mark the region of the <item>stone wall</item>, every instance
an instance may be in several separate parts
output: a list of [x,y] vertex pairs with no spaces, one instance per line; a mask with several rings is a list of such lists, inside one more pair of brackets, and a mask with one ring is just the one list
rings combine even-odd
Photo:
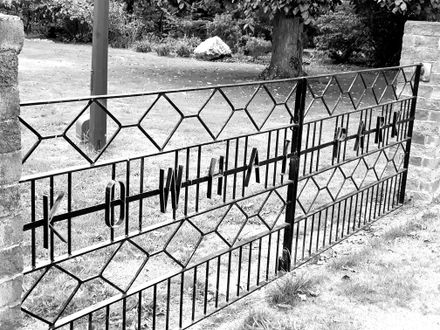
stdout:
[[432,65],[431,75],[429,81],[421,81],[419,90],[413,138],[407,189],[408,193],[417,199],[428,202],[432,201],[440,196],[440,22],[424,22],[408,21],[405,26],[401,59],[400,65],[405,65],[419,63],[428,63]]
[[18,18],[0,14],[0,329],[5,330],[16,329],[20,327],[21,319],[20,305],[21,303],[23,260],[21,243],[23,233],[21,220],[19,216],[19,187],[18,182],[21,175],[21,144],[20,127],[18,119],[19,111],[19,94],[17,85],[18,65],[18,56],[23,44],[24,36],[22,23]]

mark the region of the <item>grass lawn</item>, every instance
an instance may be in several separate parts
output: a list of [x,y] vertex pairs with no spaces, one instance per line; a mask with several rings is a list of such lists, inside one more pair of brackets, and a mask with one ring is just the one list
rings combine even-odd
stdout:
[[[197,86],[207,86],[257,80],[264,66],[253,64],[198,61],[194,59],[159,57],[154,54],[141,54],[129,50],[111,49],[109,67],[109,93],[113,94],[149,91]],[[89,95],[91,45],[71,45],[39,40],[26,40],[20,59],[19,77],[22,102]],[[177,264],[170,259],[150,258],[145,267],[146,255],[131,243],[123,243],[118,254],[101,275],[123,288],[135,269],[143,269],[135,283],[142,284],[177,268]],[[165,154],[145,161],[145,174],[139,161],[131,163],[131,169],[128,175],[123,162],[115,167],[115,179],[131,181],[129,195],[157,188],[159,169],[174,166],[174,162],[184,165],[184,157]],[[84,102],[71,103],[22,108],[22,117],[44,134],[60,134],[84,106]],[[103,202],[105,187],[112,175],[112,168],[105,166],[87,171],[76,172],[72,176],[72,210],[80,209]],[[71,152],[62,139],[46,140],[25,165],[23,174],[28,175],[85,163]],[[45,285],[34,293],[27,303],[39,313],[53,314],[77,283],[52,268],[45,277]],[[72,222],[73,252],[107,241],[109,229],[103,224],[103,213],[97,213],[79,217]],[[287,284],[291,299],[286,301],[276,297],[270,298],[273,313],[281,313],[277,308],[292,310],[288,307],[300,297],[306,297],[308,305],[314,301],[309,293],[318,285],[323,293],[325,287],[335,287],[335,283],[325,276],[318,275],[318,279],[313,278]],[[151,145],[145,143],[145,137],[134,130],[129,129],[119,135],[104,155],[103,160],[149,153]],[[171,220],[170,215],[159,212],[156,198],[149,198],[130,208],[130,224],[126,224],[128,233],[139,232],[137,217],[143,228]],[[92,277],[115,250],[116,246],[109,247],[65,262],[61,266],[83,279]],[[97,278],[83,286],[67,309],[66,315],[116,294],[115,289]],[[110,111],[124,124],[136,123],[152,102],[147,96],[127,99],[109,100],[107,104]],[[274,195],[265,194],[239,203],[241,209],[253,215],[261,205],[260,215],[274,221],[284,218],[283,202]],[[165,102],[151,108],[155,119],[147,120],[144,127],[158,141],[165,142],[175,114]],[[184,260],[202,235],[186,222],[169,246],[169,251]],[[178,225],[174,224],[139,237],[134,242],[150,253],[160,250]],[[174,93],[170,98],[187,114],[196,113],[212,91]],[[170,142],[168,150],[179,146],[204,142],[192,122],[188,119]],[[202,116],[207,125],[219,131],[219,123],[225,122],[224,99],[216,97]],[[196,172],[208,168],[210,159],[224,153],[224,144],[203,146],[203,158],[197,168],[188,169],[187,179],[200,176]],[[220,231],[231,241],[243,220],[243,213],[234,205],[233,212],[227,213]],[[236,109],[242,107],[256,90],[249,87],[224,89]],[[264,91],[255,98],[252,116],[261,124],[272,102]],[[226,137],[249,133],[253,128],[248,118],[235,117],[224,133]],[[224,208],[192,220],[205,232],[210,232],[224,213]],[[269,315],[255,311],[255,316],[249,316],[249,322],[237,326],[246,329],[273,329],[264,325],[272,322]],[[364,280],[328,294],[358,296],[359,290],[370,291],[367,274]],[[291,118],[283,107],[278,106],[269,120],[274,127],[285,126]],[[208,234],[197,252],[197,257],[204,257],[222,244]],[[338,275],[341,268],[354,269],[358,261],[349,256],[347,261],[335,261],[328,270]],[[328,66],[314,63],[307,68],[310,74],[337,72],[345,69],[338,66]],[[285,99],[292,87],[290,82],[285,84],[274,84],[270,89],[275,98]],[[40,199],[42,194],[48,194],[49,179],[37,181],[37,217],[41,217]],[[244,228],[243,233],[254,234],[266,229],[256,216]],[[253,147],[263,150],[268,147],[264,134],[249,138],[249,150]],[[54,179],[52,190],[66,191],[66,175],[60,175]],[[333,141],[335,123],[329,121],[329,129],[323,128],[322,141]],[[48,252],[41,248],[41,233],[37,231],[37,258],[48,261]],[[23,185],[23,207],[28,210],[30,205],[29,184]],[[312,103],[310,98],[310,119],[320,115],[313,111],[323,111],[323,103]],[[190,279],[172,285],[183,286],[185,292],[195,292],[198,283],[189,286]],[[62,242],[55,240],[55,258],[65,254],[66,249]],[[333,82],[329,87],[335,91],[327,100],[333,107],[338,103],[336,86]],[[371,95],[362,99],[356,91],[363,88],[358,80],[354,93],[364,105],[373,100]],[[31,133],[23,132],[23,145],[26,150],[33,142]],[[206,201],[200,208],[207,209],[221,202],[221,198]],[[231,150],[231,168],[246,161],[246,157],[240,153],[234,164]],[[330,170],[315,180],[324,186],[331,175]],[[406,237],[406,226],[386,235]],[[206,328],[218,327],[225,312],[213,320]],[[317,78],[312,87],[322,91],[327,84]],[[357,128],[359,119],[353,114],[350,129],[352,135]],[[399,293],[409,299],[416,286],[411,283],[408,290]],[[345,99],[341,101],[340,111],[351,110],[349,100]],[[304,194],[303,202],[307,204],[313,203],[314,194]],[[344,165],[347,173],[356,167],[356,161]],[[124,237],[123,226],[115,231],[115,237]],[[383,82],[376,91],[387,97]],[[117,312],[112,318],[116,327],[121,318]],[[376,294],[374,299],[383,301],[388,294]],[[65,224],[59,224],[58,229],[62,234],[67,232]],[[281,154],[282,142],[271,147]],[[63,201],[59,211],[67,211],[67,202]],[[143,307],[147,313],[152,313],[147,301]],[[45,297],[47,304],[41,306],[36,302]],[[195,159],[197,155],[188,151],[187,158]],[[85,152],[92,156],[94,152],[81,145]],[[27,278],[27,287],[38,273]],[[207,194],[203,184],[200,191],[201,197]],[[279,136],[281,141],[286,139],[287,130]],[[276,190],[282,196],[286,195],[285,188]],[[262,178],[271,169],[262,168]],[[194,209],[194,202],[190,196],[189,208]],[[255,326],[262,317],[263,325],[259,328]],[[223,270],[227,265],[227,260],[221,260]],[[384,244],[375,244],[376,249],[383,248]],[[225,190],[233,186],[230,179]],[[26,253],[30,251],[29,242],[25,247]],[[385,157],[377,156],[377,164]],[[116,128],[109,123],[109,132]],[[269,244],[262,241],[263,250]],[[162,312],[158,322],[164,322]],[[199,194],[190,190],[189,196]],[[96,320],[105,315],[94,315]],[[207,274],[216,274],[207,268]],[[74,135],[74,129],[67,134]],[[244,310],[240,315],[246,317]]]
[[366,231],[355,235],[291,274],[286,276],[253,296],[233,305],[197,326],[196,329],[249,330],[350,330],[354,329],[365,330],[415,330],[422,329],[433,330],[440,329],[440,259],[438,258],[440,249],[440,231],[438,227],[440,216],[440,207],[434,204],[427,207],[417,206],[410,202],[406,206],[376,223]]

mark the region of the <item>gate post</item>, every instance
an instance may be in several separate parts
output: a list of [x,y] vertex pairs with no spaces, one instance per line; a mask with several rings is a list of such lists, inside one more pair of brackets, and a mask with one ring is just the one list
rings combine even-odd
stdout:
[[414,122],[415,118],[417,103],[418,92],[420,80],[422,64],[418,64],[415,71],[414,84],[412,90],[413,98],[411,103],[410,116],[410,120],[408,128],[407,136],[408,140],[406,144],[406,151],[404,161],[404,167],[406,170],[403,174],[402,179],[399,201],[402,205],[405,201],[405,197],[406,189],[408,174],[408,169],[410,161],[411,148],[411,144],[413,137]]
[[24,34],[22,21],[17,17],[0,14],[0,329],[8,330],[19,329],[21,322],[21,314],[20,310],[23,278],[22,274],[23,268],[22,242],[23,228],[19,213],[19,181],[21,174],[21,142],[20,127],[18,118],[19,112],[19,93],[17,85],[18,67],[18,57],[24,41]]
[[302,141],[302,135],[304,119],[305,99],[307,88],[307,82],[306,78],[303,78],[298,81],[295,98],[295,105],[293,122],[295,125],[292,130],[291,152],[294,156],[290,158],[289,167],[289,180],[293,182],[288,185],[287,198],[286,217],[285,222],[289,224],[289,226],[285,228],[283,240],[283,254],[279,262],[279,270],[287,271],[291,271],[291,262],[292,248],[295,214],[298,183],[300,162],[300,156]]

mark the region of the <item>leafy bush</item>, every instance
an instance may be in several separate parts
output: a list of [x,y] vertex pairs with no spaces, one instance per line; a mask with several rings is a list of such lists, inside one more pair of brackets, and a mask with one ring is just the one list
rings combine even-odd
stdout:
[[[386,7],[382,7],[380,3],[374,1],[364,0],[353,0],[355,11],[358,16],[361,17],[364,23],[369,29],[370,39],[373,46],[373,50],[371,56],[371,62],[376,66],[383,66],[398,65],[400,58],[404,28],[404,24],[408,17],[401,14],[395,14]],[[410,19],[425,19],[421,13],[421,16],[414,16]]]
[[183,37],[185,38],[178,39],[177,43],[173,43],[177,56],[184,57],[190,57],[196,47],[201,43],[201,39],[194,37],[189,38],[187,37]]
[[243,39],[245,39],[245,45],[243,49],[245,55],[253,56],[255,58],[265,55],[270,52],[271,52],[272,46],[271,42],[263,39],[262,38],[252,37],[247,36]]
[[207,20],[178,19],[173,19],[170,23],[170,30],[174,31],[175,36],[178,37],[186,36],[187,37],[196,37],[202,39],[206,39],[207,35],[207,25],[211,22]]
[[134,48],[135,51],[144,53],[151,52],[153,48],[153,46],[151,42],[149,40],[143,39],[144,40],[137,41],[133,44]]
[[239,43],[242,36],[241,30],[238,21],[233,18],[231,14],[222,14],[220,15],[216,15],[213,21],[209,23],[207,27],[209,37],[217,36],[221,38],[231,49],[235,53],[239,47]]
[[190,57],[193,51],[193,49],[184,43],[181,42],[180,41],[176,47],[176,52],[177,56],[182,57]]
[[316,24],[321,34],[315,38],[317,48],[326,52],[330,58],[339,63],[352,63],[367,62],[367,59],[371,58],[373,47],[370,37],[369,30],[360,18],[355,14],[350,6],[344,5],[338,8],[335,12],[330,12],[318,18]]
[[135,41],[140,39],[142,35],[146,28],[142,21],[136,18],[132,15],[127,14],[122,3],[111,1],[109,11],[109,43],[112,47],[121,48],[127,48],[131,46]]
[[160,44],[155,47],[155,52],[156,50],[157,55],[162,56],[168,56],[171,54],[172,48],[168,43],[162,43],[164,44]]

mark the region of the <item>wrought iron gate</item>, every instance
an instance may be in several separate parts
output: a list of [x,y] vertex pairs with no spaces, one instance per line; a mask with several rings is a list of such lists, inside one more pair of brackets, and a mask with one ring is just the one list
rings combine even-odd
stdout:
[[[22,310],[38,322],[46,323],[51,329],[167,329],[188,327],[302,264],[382,216],[401,206],[404,198],[421,66],[406,66],[303,78],[168,91],[22,103],[23,142],[30,148],[23,158],[27,172],[21,181],[27,255]],[[109,116],[108,143],[97,153],[87,147],[87,134],[75,130],[76,122],[84,120],[94,102]],[[127,156],[113,161],[112,154]]]

